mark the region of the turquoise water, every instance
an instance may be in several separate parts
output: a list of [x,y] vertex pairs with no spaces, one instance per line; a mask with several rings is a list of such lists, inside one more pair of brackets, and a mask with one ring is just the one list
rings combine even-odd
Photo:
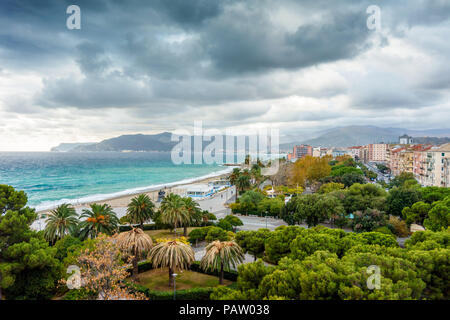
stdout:
[[176,165],[171,162],[170,153],[153,153],[149,152],[121,153],[109,152],[79,153],[37,152],[28,153],[22,152],[0,152],[0,184],[8,184],[27,193],[30,205],[39,210],[51,208],[63,202],[77,203],[78,202],[95,201],[171,185],[181,181],[188,182],[200,177],[209,176],[230,170],[218,165]]

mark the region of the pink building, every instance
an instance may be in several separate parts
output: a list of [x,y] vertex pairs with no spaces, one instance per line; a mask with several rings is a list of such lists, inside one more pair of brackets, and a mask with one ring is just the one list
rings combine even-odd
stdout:
[[387,160],[387,155],[388,145],[386,144],[381,143],[379,144],[369,144],[368,147],[368,159],[369,161],[380,162],[386,162]]

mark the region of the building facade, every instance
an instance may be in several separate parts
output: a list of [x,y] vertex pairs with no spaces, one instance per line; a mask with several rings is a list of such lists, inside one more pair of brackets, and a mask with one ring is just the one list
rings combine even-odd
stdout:
[[450,187],[449,181],[450,179],[448,175],[449,171],[450,147],[450,143],[443,145],[439,147],[434,147],[430,148],[427,152],[427,157],[426,161],[427,169],[427,176],[423,184],[427,186]]
[[296,145],[298,146],[294,146],[293,153],[294,158],[299,159],[308,155],[312,156],[313,154],[313,150],[312,146],[306,145]]
[[369,161],[378,162],[386,162],[387,160],[387,155],[388,145],[386,144],[381,143],[377,144],[370,144],[366,147],[368,147],[368,159]]

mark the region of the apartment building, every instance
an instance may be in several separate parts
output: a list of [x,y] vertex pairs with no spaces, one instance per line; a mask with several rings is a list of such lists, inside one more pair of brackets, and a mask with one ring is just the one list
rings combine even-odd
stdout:
[[350,154],[354,160],[358,160],[361,159],[361,149],[364,147],[360,146],[352,146],[354,147],[350,147],[349,150]]
[[450,165],[449,161],[450,157],[450,143],[448,143],[438,147],[433,147],[428,150],[426,154],[427,159],[426,160],[427,175],[424,181],[423,185],[428,186],[450,187],[449,167]]
[[427,160],[427,151],[431,149],[433,147],[430,145],[419,145],[414,149],[413,162],[413,172],[418,182],[422,185],[426,185],[427,179],[428,179]]
[[370,144],[367,146],[368,150],[368,159],[369,161],[378,162],[386,162],[387,160],[387,155],[388,145],[383,143],[380,143],[376,144]]
[[312,156],[313,154],[313,150],[312,146],[306,145],[298,145],[293,147],[293,154],[294,158],[299,159],[308,155]]
[[389,166],[391,170],[392,175],[396,176],[403,172],[413,172],[414,165],[414,150],[408,146],[396,146],[389,150]]

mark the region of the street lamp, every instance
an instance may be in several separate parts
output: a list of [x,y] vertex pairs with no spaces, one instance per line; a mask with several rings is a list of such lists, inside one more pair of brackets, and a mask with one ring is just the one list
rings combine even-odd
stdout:
[[176,300],[176,276],[179,274],[173,273],[172,275],[174,279],[174,300]]

